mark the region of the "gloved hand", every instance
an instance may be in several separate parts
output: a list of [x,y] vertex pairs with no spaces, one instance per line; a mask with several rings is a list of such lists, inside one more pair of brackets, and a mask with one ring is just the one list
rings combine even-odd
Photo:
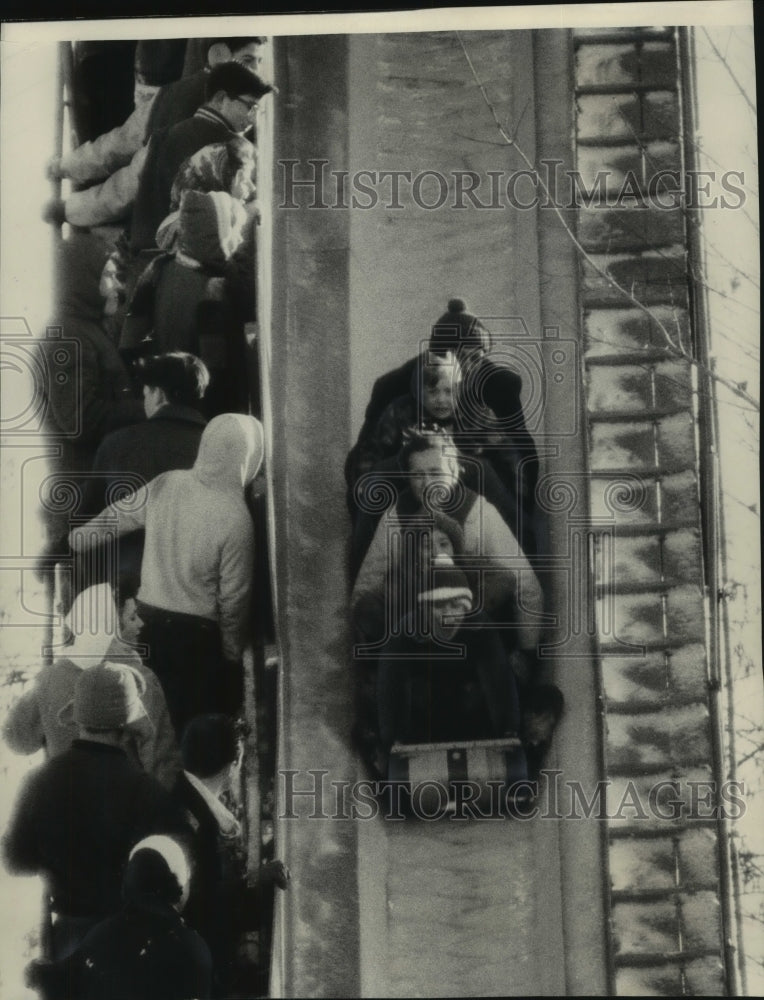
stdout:
[[53,155],[47,162],[45,168],[45,174],[48,179],[52,181],[64,178],[69,175],[62,168],[62,164],[61,157],[57,155]]
[[42,212],[42,221],[55,225],[61,226],[66,222],[65,207],[65,203],[63,200],[54,198],[45,203]]
[[274,884],[282,890],[286,890],[291,877],[291,872],[281,859],[272,861],[264,862],[260,870],[260,881],[264,884]]

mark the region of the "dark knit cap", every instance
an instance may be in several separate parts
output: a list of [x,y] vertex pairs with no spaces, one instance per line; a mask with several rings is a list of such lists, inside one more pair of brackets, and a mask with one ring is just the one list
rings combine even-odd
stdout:
[[138,672],[128,665],[107,661],[82,671],[75,684],[73,708],[75,722],[85,728],[97,731],[107,731],[120,729],[147,716],[141,697],[145,688],[145,682]]
[[464,300],[454,297],[448,303],[447,312],[442,315],[432,327],[430,342],[431,349],[440,352],[451,350],[457,351],[461,348],[490,350],[491,344],[490,334],[477,317],[468,312]]

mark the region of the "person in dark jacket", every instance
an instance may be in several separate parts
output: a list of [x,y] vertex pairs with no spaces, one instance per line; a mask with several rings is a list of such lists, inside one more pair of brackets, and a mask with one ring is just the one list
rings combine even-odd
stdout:
[[189,867],[182,846],[171,838],[155,835],[141,841],[132,849],[122,884],[123,908],[115,915],[100,923],[87,934],[77,951],[60,962],[33,961],[27,968],[27,983],[41,991],[42,1000],[142,1000],[206,1000],[210,995],[212,969],[209,948],[200,936],[183,922],[180,913],[188,891]]
[[216,983],[215,996],[228,996],[234,972],[236,947],[242,932],[260,929],[264,908],[272,904],[272,887],[287,888],[290,874],[283,862],[275,861],[262,865],[257,885],[251,886],[247,882],[245,853],[239,822],[221,799],[231,788],[241,754],[241,747],[235,724],[230,717],[220,714],[199,715],[191,720],[184,731],[181,747],[184,768],[175,790],[176,800],[185,811],[187,821],[192,828],[191,851],[192,874],[189,898],[185,911],[186,920],[206,939],[212,952]]
[[130,235],[130,248],[133,253],[155,249],[157,228],[169,211],[172,186],[179,168],[185,159],[206,145],[227,141],[247,129],[259,100],[274,89],[255,74],[233,60],[215,67],[206,78],[206,102],[189,118],[165,130],[154,133],[150,140],[133,208]]
[[145,715],[135,671],[126,665],[106,662],[82,671],[74,689],[74,717],[80,732],[72,747],[30,773],[22,785],[15,810],[3,840],[5,864],[12,873],[46,875],[54,918],[52,958],[64,958],[74,950],[85,935],[97,922],[119,910],[122,873],[132,846],[151,833],[186,834],[183,819],[170,793],[129,759],[123,747],[125,728]]
[[[87,482],[81,513],[88,516],[96,515],[118,495],[135,489],[162,473],[174,469],[188,469],[193,466],[206,421],[201,411],[203,397],[209,383],[209,371],[200,359],[189,353],[174,352],[138,360],[135,366],[135,381],[142,384],[145,419],[107,435],[100,444],[93,460],[92,473]],[[137,531],[119,539],[116,561],[103,558],[103,552],[86,562],[76,559],[74,577],[78,584],[106,582],[119,589],[126,584],[137,589],[143,550],[143,532]]]
[[[123,472],[134,473],[147,482],[163,472],[173,469],[188,469],[193,466],[206,421],[201,413],[202,401],[209,384],[209,371],[199,358],[187,352],[175,351],[140,359],[136,365],[136,376],[142,387],[144,411],[147,419],[112,433],[101,442],[93,462],[93,472],[112,477],[105,487],[114,486]],[[94,514],[100,511],[109,501],[102,494],[92,508]]]
[[[58,454],[52,457],[50,467],[51,475],[42,493],[42,515],[48,531],[47,551],[52,555],[67,556],[66,538],[69,515],[80,513],[79,504],[84,498],[84,485],[96,451],[103,438],[114,429],[143,419],[143,404],[134,395],[129,373],[117,349],[116,338],[104,311],[104,302],[99,292],[99,279],[108,251],[103,242],[88,234],[74,232],[70,239],[62,242],[56,252],[57,304],[45,337],[37,342],[44,376],[44,432],[57,446]],[[63,482],[72,499],[71,505],[63,508],[56,496]]]

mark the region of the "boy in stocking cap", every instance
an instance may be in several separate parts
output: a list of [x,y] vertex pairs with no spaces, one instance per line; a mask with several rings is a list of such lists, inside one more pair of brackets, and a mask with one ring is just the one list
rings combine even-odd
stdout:
[[185,833],[184,821],[168,791],[131,761],[123,748],[126,728],[145,716],[136,672],[126,665],[106,662],[82,671],[74,690],[73,712],[80,734],[70,748],[30,773],[21,787],[14,815],[3,840],[5,862],[12,873],[46,875],[53,917],[53,959],[67,957],[97,922],[119,909],[122,872],[131,848],[143,837],[156,832]]
[[[380,660],[378,678],[378,701],[380,741],[385,751],[395,742],[425,742],[497,737],[517,734],[521,724],[520,709],[515,679],[498,633],[484,614],[473,615],[473,593],[463,572],[445,557],[438,557],[419,580],[416,611],[409,613],[389,641]],[[463,627],[466,615],[470,615],[469,627]]]

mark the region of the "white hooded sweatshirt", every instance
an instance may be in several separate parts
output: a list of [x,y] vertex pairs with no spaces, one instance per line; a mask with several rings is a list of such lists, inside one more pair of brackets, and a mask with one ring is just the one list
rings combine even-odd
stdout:
[[204,429],[196,462],[192,470],[175,470],[163,473],[124,499],[111,505],[80,529],[73,530],[69,541],[75,551],[85,551],[115,533],[119,535],[141,528],[145,529],[145,543],[138,600],[151,607],[206,618],[220,625],[224,656],[232,661],[241,658],[250,602],[254,562],[254,528],[244,495],[245,487],[255,478],[264,457],[263,426],[254,417],[230,413],[216,416]]

